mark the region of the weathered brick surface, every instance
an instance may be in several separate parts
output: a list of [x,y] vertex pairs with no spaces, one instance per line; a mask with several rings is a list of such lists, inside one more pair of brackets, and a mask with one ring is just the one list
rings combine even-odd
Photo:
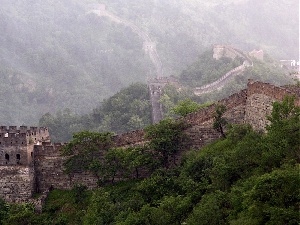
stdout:
[[97,185],[97,178],[89,173],[76,173],[70,176],[65,173],[63,167],[63,163],[66,158],[60,155],[60,150],[62,146],[59,143],[54,145],[43,145],[35,146],[34,153],[35,153],[34,166],[36,177],[36,188],[37,192],[41,192],[42,193],[52,188],[65,189],[70,189],[77,184],[83,184],[91,188],[95,188]]
[[270,122],[266,119],[266,116],[271,114],[272,110],[272,106],[273,102],[278,101],[282,101],[286,95],[295,96],[296,100],[296,105],[300,106],[300,94],[299,92],[300,88],[286,89],[288,88],[278,87],[265,83],[249,81],[247,91],[247,95],[246,110],[244,122],[249,124],[256,130],[265,130],[266,125]]
[[0,166],[0,197],[7,201],[12,202],[21,202],[30,198],[35,190],[34,185],[34,176],[32,168],[27,167],[23,166]]

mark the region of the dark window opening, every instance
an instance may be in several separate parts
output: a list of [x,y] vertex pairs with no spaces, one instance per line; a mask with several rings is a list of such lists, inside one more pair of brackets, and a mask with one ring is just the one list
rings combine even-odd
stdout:
[[6,164],[8,164],[9,160],[9,156],[6,152],[5,156]]
[[31,152],[31,157],[33,157],[33,152]]
[[20,154],[16,154],[16,160],[17,164],[20,164]]

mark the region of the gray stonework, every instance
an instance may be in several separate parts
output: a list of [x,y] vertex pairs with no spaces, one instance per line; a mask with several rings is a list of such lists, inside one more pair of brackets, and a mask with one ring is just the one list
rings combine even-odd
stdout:
[[4,126],[0,126],[0,197],[10,202],[17,202],[28,201],[36,191],[35,173],[33,165],[34,155],[34,146],[44,142],[50,141],[49,133],[47,128],[42,128],[22,126],[21,127],[11,126],[8,127]]
[[245,119],[245,123],[247,123],[251,125],[255,130],[261,130],[261,131],[265,130],[266,125],[270,124],[266,117],[271,114],[272,110],[272,105],[275,100],[272,98],[268,96],[261,94],[253,94],[247,98],[246,110]]
[[0,166],[0,182],[0,197],[9,202],[22,202],[27,200],[32,197],[32,195],[34,192],[34,174],[32,168],[24,166]]
[[[64,189],[70,189],[76,184],[82,184],[87,186],[91,189],[97,187],[97,178],[91,174],[87,173],[77,173],[70,176],[66,175],[63,170],[63,162],[65,158],[60,155],[61,144],[50,144],[48,129],[44,128],[37,128],[33,127],[29,129],[22,127],[12,127],[0,127],[0,197],[10,202],[33,202],[40,209],[49,189],[55,188]],[[188,115],[182,119],[187,126],[185,132],[188,137],[189,147],[193,149],[200,149],[205,145],[219,138],[221,135],[212,129],[213,119],[216,105],[221,104],[227,107],[224,115],[230,123],[238,124],[249,123],[256,130],[264,130],[267,123],[266,116],[271,113],[273,101],[282,101],[285,95],[296,95],[296,104],[300,107],[300,94],[299,87],[293,90],[288,88],[278,87],[265,83],[249,81],[247,89],[241,91],[229,97],[196,112]],[[150,140],[145,139],[143,130],[139,130],[113,136],[113,145],[116,147],[141,146]],[[42,193],[40,200],[31,198],[34,193]],[[177,156],[177,161],[181,159],[182,153],[188,149],[182,149]],[[6,156],[9,155],[9,162]]]

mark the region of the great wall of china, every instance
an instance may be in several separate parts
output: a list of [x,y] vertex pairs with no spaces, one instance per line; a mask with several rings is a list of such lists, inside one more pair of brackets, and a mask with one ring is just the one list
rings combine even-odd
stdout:
[[218,90],[220,90],[229,80],[231,78],[242,73],[246,68],[253,65],[251,58],[241,51],[236,49],[231,46],[225,45],[215,45],[213,49],[214,52],[213,57],[214,59],[218,60],[223,57],[228,57],[233,59],[238,56],[239,57],[243,58],[244,61],[243,61],[242,65],[238,66],[239,67],[234,68],[222,76],[222,77],[215,81],[206,85],[199,87],[195,88],[194,93],[196,95],[200,95],[212,92]]
[[[0,129],[0,197],[9,202],[32,202],[40,207],[50,188],[70,189],[76,184],[82,184],[87,186],[92,189],[97,187],[97,178],[89,173],[77,173],[70,176],[64,173],[63,164],[65,157],[60,156],[60,150],[63,145],[59,143],[57,144],[50,143],[50,136],[47,128],[30,127],[22,126],[18,128],[14,126],[7,127],[3,126]],[[295,89],[284,88],[265,83],[255,82],[250,80],[246,89],[214,104],[186,116],[183,120],[188,126],[185,132],[189,138],[190,142],[190,148],[196,149],[200,149],[205,145],[219,138],[220,134],[215,131],[212,127],[216,104],[221,104],[227,107],[224,115],[230,123],[237,124],[249,123],[255,130],[264,130],[267,123],[266,116],[271,113],[273,101],[282,101],[285,95],[291,95],[296,96],[296,105],[300,106],[300,91],[299,87]],[[100,16],[105,16],[117,23],[121,23],[128,26],[144,40],[143,48],[149,56],[156,68],[157,76],[148,82],[153,110],[153,123],[157,122],[163,118],[162,111],[159,101],[163,87],[167,84],[176,83],[176,79],[162,77],[162,65],[156,50],[156,46],[149,36],[132,23],[121,19],[105,10],[105,6],[97,5],[101,7],[88,12]],[[238,67],[230,71],[216,81],[196,89],[195,93],[202,94],[219,89],[232,77],[240,73],[248,66],[252,65],[251,59],[243,53],[229,46],[223,46],[219,45],[214,47],[214,58],[217,59],[224,56],[229,57],[234,57],[238,55],[244,59],[244,63]],[[142,145],[149,140],[145,139],[143,129],[114,136],[113,141],[115,147],[124,147]],[[37,193],[41,194],[39,198],[32,198]],[[177,157],[180,158],[180,152]]]
[[[157,123],[163,118],[163,114],[162,105],[160,101],[161,96],[162,92],[164,86],[168,84],[169,77],[163,77],[163,69],[162,63],[156,49],[156,43],[152,41],[148,34],[133,23],[127,20],[121,18],[115,15],[107,10],[105,4],[92,4],[89,11],[86,13],[88,14],[92,13],[101,17],[105,17],[109,18],[112,22],[118,23],[131,28],[133,32],[137,34],[143,41],[143,49],[149,56],[152,62],[156,69],[156,78],[148,79],[148,84],[150,95],[150,100],[152,108],[152,123]],[[195,88],[194,93],[196,95],[200,95],[212,92],[220,89],[233,77],[240,74],[248,67],[253,65],[251,58],[243,52],[230,46],[226,45],[215,45],[213,50],[214,52],[213,57],[217,60],[223,57],[228,57],[233,59],[238,56],[244,59],[243,64],[231,70],[225,74],[217,80],[213,82],[200,87]],[[263,52],[259,52],[261,58],[263,58]],[[255,55],[257,53],[251,52]]]
[[[63,162],[65,158],[60,155],[60,150],[63,144],[54,144],[50,143],[49,133],[46,128],[42,128],[30,127],[32,128],[10,126],[9,128],[5,127],[1,127],[0,132],[0,148],[1,152],[0,157],[0,197],[9,202],[33,202],[40,206],[50,188],[70,189],[76,184],[82,184],[92,188],[97,187],[97,178],[90,174],[86,173],[79,173],[69,176],[63,172]],[[210,142],[219,138],[220,134],[215,131],[212,127],[216,104],[221,104],[226,106],[226,111],[224,115],[231,124],[240,124],[247,123],[257,130],[264,130],[267,123],[266,116],[272,111],[272,103],[275,101],[280,101],[287,95],[291,95],[296,96],[296,105],[300,106],[300,88],[293,89],[278,87],[265,83],[249,81],[247,88],[229,97],[196,112],[186,116],[183,120],[187,127],[185,131],[190,140],[189,147],[195,149],[199,149]],[[144,130],[138,130],[118,135],[113,138],[114,147],[124,147],[142,145],[147,141],[144,136]],[[32,198],[35,193],[40,193],[41,197],[36,199]]]

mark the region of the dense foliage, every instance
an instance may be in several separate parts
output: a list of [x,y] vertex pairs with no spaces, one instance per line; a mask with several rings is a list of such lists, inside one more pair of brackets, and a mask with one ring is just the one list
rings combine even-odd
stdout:
[[150,140],[149,144],[149,148],[156,152],[156,155],[160,158],[161,164],[164,168],[168,168],[170,163],[169,161],[172,160],[174,165],[176,164],[175,157],[179,151],[183,149],[185,143],[187,138],[183,132],[186,126],[183,122],[184,121],[167,119],[161,121],[157,124],[151,125],[145,128],[146,138]]
[[275,103],[272,113],[269,118],[270,124],[267,129],[268,133],[258,133],[254,131],[247,125],[234,125],[228,132],[226,138],[215,142],[198,151],[190,151],[184,158],[180,166],[167,169],[162,167],[156,170],[152,175],[145,179],[137,179],[120,182],[114,185],[107,185],[93,191],[88,191],[82,186],[75,186],[72,191],[65,191],[55,190],[50,193],[42,214],[34,214],[33,209],[28,205],[10,205],[0,202],[0,218],[2,224],[123,224],[159,224],[163,225],[170,224],[247,224],[251,225],[270,224],[284,224],[297,225],[299,217],[299,185],[300,141],[299,137],[300,125],[300,108],[294,106],[293,98],[287,98],[281,103]]
[[114,146],[112,142],[113,137],[112,133],[102,133],[85,131],[74,134],[73,139],[62,148],[62,156],[68,156],[64,163],[65,172],[68,174],[85,171],[93,173],[98,179],[98,183],[102,184],[109,181],[114,182],[116,176],[121,179],[128,179],[133,177],[138,178],[141,170],[143,170],[143,176],[152,172],[158,168],[169,168],[170,165],[176,165],[176,154],[187,145],[187,138],[183,132],[186,126],[180,121],[166,119],[157,124],[149,126],[145,128],[145,137],[147,141],[143,147],[132,147],[124,148]]

